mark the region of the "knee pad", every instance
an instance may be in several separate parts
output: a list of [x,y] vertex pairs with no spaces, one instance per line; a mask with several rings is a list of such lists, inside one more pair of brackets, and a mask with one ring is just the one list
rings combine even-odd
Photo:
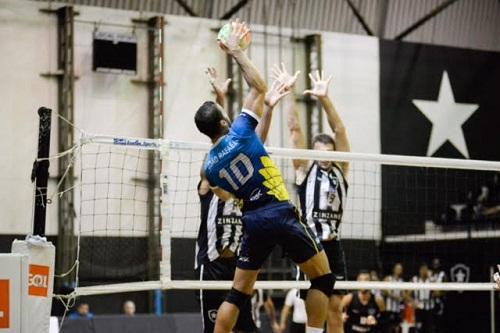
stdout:
[[234,288],[233,287],[227,295],[225,301],[229,303],[233,304],[239,308],[241,310],[244,305],[250,300],[251,296],[243,293],[239,291]]
[[311,284],[310,289],[314,289],[318,290],[322,292],[328,297],[332,295],[335,282],[335,277],[332,273],[328,273],[328,274],[323,275],[311,280]]

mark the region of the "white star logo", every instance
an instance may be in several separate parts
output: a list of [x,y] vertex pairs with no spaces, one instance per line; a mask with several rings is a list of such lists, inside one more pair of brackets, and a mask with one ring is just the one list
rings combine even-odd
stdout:
[[439,96],[437,101],[420,100],[416,99],[412,100],[413,104],[420,110],[433,125],[432,128],[427,152],[427,156],[431,156],[448,140],[464,157],[469,158],[469,154],[462,129],[462,126],[478,108],[478,104],[455,103],[453,93],[447,72],[444,70],[440,86]]
[[464,282],[465,280],[466,274],[461,270],[460,270],[456,273],[455,278],[456,276],[456,281],[459,282]]

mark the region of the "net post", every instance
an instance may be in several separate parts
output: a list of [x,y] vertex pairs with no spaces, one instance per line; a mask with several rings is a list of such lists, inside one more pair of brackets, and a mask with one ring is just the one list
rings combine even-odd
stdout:
[[[495,333],[496,332],[495,317],[495,291],[493,287],[490,291],[490,331],[491,333]],[[492,283],[495,283],[493,279],[493,274],[494,276],[495,271],[494,267],[490,266],[490,275]]]
[[161,198],[161,219],[160,242],[161,250],[160,273],[160,279],[162,284],[167,283],[171,280],[171,239],[172,229],[171,222],[169,219],[169,200],[168,175],[167,171],[168,165],[168,159],[170,147],[170,141],[162,139],[164,140],[160,140],[160,148],[161,170],[160,176]]
[[49,161],[48,159],[50,147],[51,119],[51,109],[45,107],[41,107],[38,109],[39,121],[38,146],[37,158],[34,163],[31,178],[32,182],[35,182],[35,203],[34,214],[33,235],[45,236],[46,215],[47,195],[47,186],[49,174]]

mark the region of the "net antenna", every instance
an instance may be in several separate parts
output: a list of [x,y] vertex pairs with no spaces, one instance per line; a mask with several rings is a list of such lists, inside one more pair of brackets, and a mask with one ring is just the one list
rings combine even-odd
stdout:
[[47,197],[47,187],[49,175],[49,167],[50,163],[48,158],[50,149],[51,119],[52,110],[45,107],[41,107],[38,109],[39,121],[38,148],[37,158],[34,162],[31,177],[31,181],[35,183],[34,196],[35,203],[33,217],[33,235],[45,236]]

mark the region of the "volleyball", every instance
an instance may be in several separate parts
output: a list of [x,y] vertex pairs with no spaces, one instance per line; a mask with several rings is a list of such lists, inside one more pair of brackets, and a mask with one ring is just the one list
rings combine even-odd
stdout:
[[[229,36],[232,30],[232,26],[231,23],[225,23],[219,31],[218,36],[218,40],[225,42]],[[242,50],[246,50],[249,46],[250,45],[252,40],[252,36],[251,32],[248,32],[240,42],[240,46]]]

